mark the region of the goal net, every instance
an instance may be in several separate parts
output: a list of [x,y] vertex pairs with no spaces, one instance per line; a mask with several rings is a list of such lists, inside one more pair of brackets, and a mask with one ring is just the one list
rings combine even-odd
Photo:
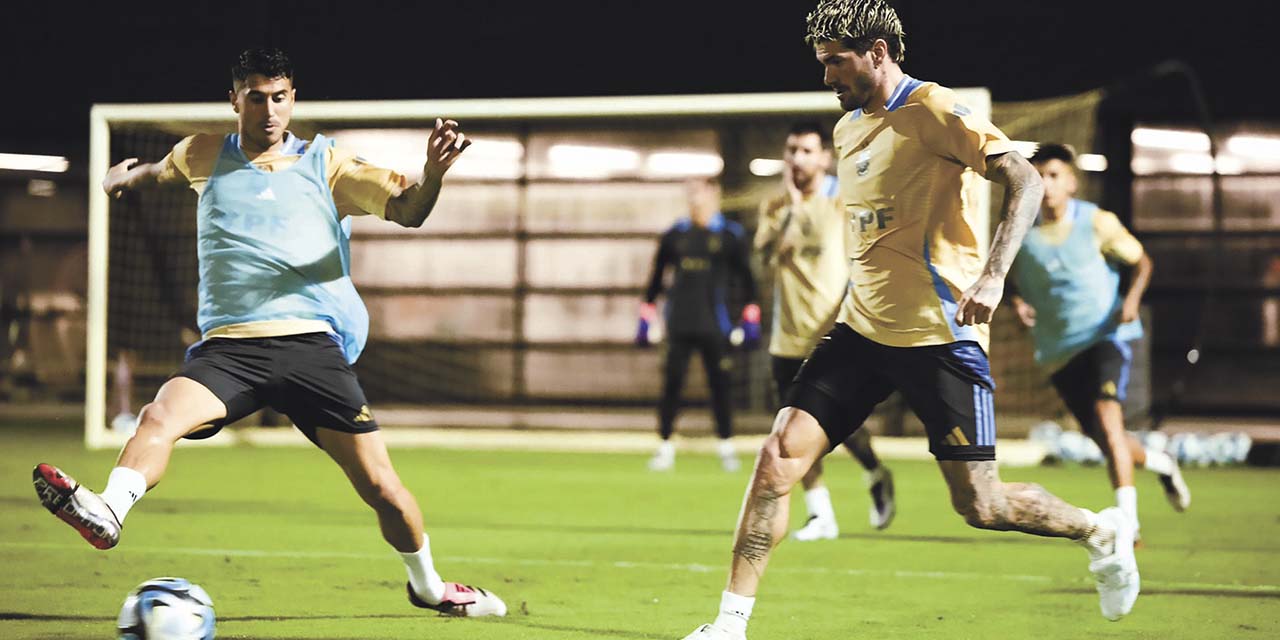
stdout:
[[[515,408],[535,408],[552,424],[585,411],[645,411],[654,406],[660,389],[661,349],[639,350],[632,345],[638,307],[660,234],[688,211],[683,181],[692,176],[720,174],[724,192],[723,211],[753,232],[758,203],[779,189],[781,152],[788,127],[800,119],[830,126],[842,115],[829,91],[808,93],[457,101],[299,102],[290,129],[301,138],[323,133],[370,161],[419,177],[429,128],[437,116],[458,119],[474,144],[451,171],[437,207],[421,230],[364,217],[353,220],[352,276],[372,316],[369,344],[355,368],[381,423],[425,424],[417,418],[444,407],[465,408],[473,424]],[[113,201],[96,189],[90,197],[90,250],[85,441],[91,447],[118,447],[127,437],[109,427],[116,412],[137,411],[181,364],[186,346],[196,339],[196,196],[189,190],[153,191]],[[220,104],[98,105],[92,110],[91,175],[101,177],[110,165],[130,156],[154,163],[185,135],[234,131],[234,113]],[[775,408],[767,355],[763,350],[735,354],[734,403],[740,414],[766,420]],[[684,394],[694,405],[705,400],[706,387],[695,357]],[[963,89],[962,98],[976,113],[991,114],[990,96],[984,89]],[[768,276],[758,271],[763,296],[771,290]],[[242,422],[257,425],[274,421],[261,415]]]

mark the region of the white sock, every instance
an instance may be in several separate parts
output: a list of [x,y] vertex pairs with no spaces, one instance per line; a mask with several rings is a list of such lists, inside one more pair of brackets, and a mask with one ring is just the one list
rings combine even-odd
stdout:
[[741,596],[727,591],[723,591],[719,614],[713,623],[713,626],[733,634],[745,635],[747,625],[754,603],[755,597]]
[[660,456],[664,458],[674,458],[675,452],[674,443],[669,440],[665,440],[660,443],[657,453]]
[[810,516],[822,519],[834,521],[834,512],[828,488],[825,485],[805,491],[804,498]]
[[1144,467],[1149,470],[1161,475],[1172,475],[1177,470],[1177,465],[1173,458],[1166,453],[1162,451],[1147,449],[1146,454],[1146,461]]
[[116,516],[118,522],[122,524],[131,508],[145,493],[147,489],[146,478],[139,472],[130,468],[117,466],[111,472],[105,489],[100,495]]
[[1137,497],[1136,488],[1132,486],[1127,486],[1115,489],[1116,502],[1122,513],[1137,527],[1138,522],[1137,507]]
[[431,604],[437,604],[442,601],[445,593],[445,583],[434,568],[429,542],[429,536],[424,532],[422,549],[412,553],[399,553],[407,569],[410,584],[417,595],[425,601]]
[[1085,547],[1092,561],[1109,556],[1115,551],[1115,531],[1101,523],[1097,514],[1086,509],[1080,509],[1088,521],[1090,529],[1085,536],[1076,541]]

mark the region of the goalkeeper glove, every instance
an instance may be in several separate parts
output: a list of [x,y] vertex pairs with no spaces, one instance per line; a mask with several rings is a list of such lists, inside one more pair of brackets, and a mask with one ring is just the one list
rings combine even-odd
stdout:
[[761,312],[760,308],[757,304],[751,303],[743,307],[742,314],[742,343],[745,348],[749,349],[753,349],[757,347],[761,340]]
[[636,346],[647,347],[652,345],[653,341],[654,324],[656,320],[657,316],[656,306],[652,303],[642,303],[639,314],[639,321],[635,341]]

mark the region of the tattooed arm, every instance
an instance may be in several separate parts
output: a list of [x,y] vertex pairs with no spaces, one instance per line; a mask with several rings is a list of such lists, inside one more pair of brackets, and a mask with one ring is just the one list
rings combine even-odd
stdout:
[[993,237],[988,258],[980,277],[960,298],[955,320],[960,326],[988,323],[1003,294],[1004,280],[1022,243],[1023,238],[1037,216],[1043,195],[1043,185],[1038,173],[1030,163],[1015,151],[987,158],[986,178],[1005,186],[1006,191],[1001,210],[1001,221]]

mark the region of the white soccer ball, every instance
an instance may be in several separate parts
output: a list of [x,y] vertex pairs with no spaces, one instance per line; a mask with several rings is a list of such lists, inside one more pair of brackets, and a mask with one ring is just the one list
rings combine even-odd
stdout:
[[1251,437],[1244,432],[1231,433],[1231,441],[1230,454],[1228,462],[1234,464],[1242,464],[1246,462],[1252,445]]
[[1207,446],[1207,441],[1195,433],[1185,432],[1176,434],[1171,439],[1169,445],[1170,453],[1184,466],[1197,466],[1201,467],[1208,466],[1211,461],[1211,453]]
[[1076,431],[1065,431],[1060,434],[1058,441],[1060,455],[1064,461],[1090,465],[1098,464],[1103,461],[1103,456],[1097,444],[1090,438]]
[[130,592],[126,598],[117,622],[118,640],[212,640],[215,636],[215,618],[212,600],[203,588],[182,578],[163,577],[146,581]]
[[1137,436],[1144,449],[1164,452],[1167,450],[1169,442],[1169,436],[1161,431],[1146,431],[1138,433]]

